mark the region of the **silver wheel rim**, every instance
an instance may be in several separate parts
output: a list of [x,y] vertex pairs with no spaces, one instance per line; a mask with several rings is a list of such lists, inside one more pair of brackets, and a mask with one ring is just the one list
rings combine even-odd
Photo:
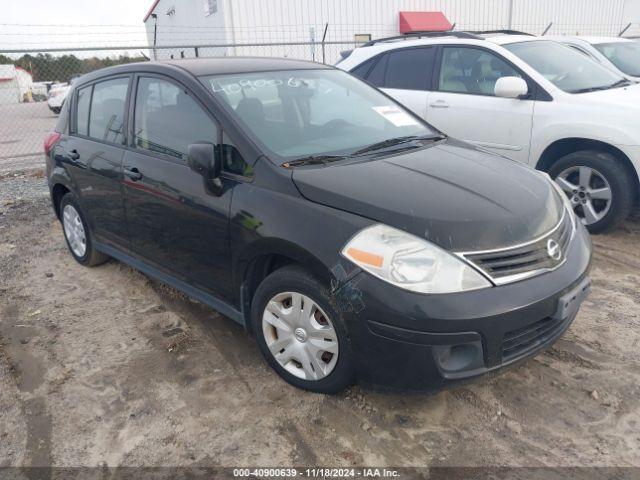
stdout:
[[297,292],[284,292],[276,295],[267,303],[262,318],[262,328],[265,341],[270,353],[283,368],[296,377],[310,381],[317,381],[329,375],[335,367],[338,359],[339,347],[336,331],[330,319],[322,309],[310,298]]
[[86,252],[86,236],[84,226],[81,218],[77,210],[71,205],[66,205],[63,210],[63,228],[67,240],[73,253],[78,257],[83,257]]
[[563,170],[555,179],[569,199],[574,210],[581,220],[583,224],[588,225],[594,224],[606,216],[611,207],[612,193],[610,185],[605,176],[595,169],[587,166],[575,166]]

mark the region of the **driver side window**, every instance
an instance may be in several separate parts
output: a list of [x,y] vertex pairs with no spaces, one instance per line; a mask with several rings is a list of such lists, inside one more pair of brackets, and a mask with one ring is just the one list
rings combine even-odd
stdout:
[[471,47],[445,47],[443,51],[438,82],[438,90],[442,92],[461,93],[490,96],[494,96],[494,89],[496,81],[502,77],[509,76],[522,77],[516,70],[499,57],[485,50]]
[[135,106],[134,127],[134,140],[136,148],[167,155],[186,162],[188,145],[199,142],[217,143],[217,126],[191,96],[186,90],[171,82],[154,77],[141,77],[138,84]]

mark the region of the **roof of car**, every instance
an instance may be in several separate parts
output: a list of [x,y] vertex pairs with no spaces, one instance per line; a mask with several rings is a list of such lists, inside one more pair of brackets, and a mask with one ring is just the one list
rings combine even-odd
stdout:
[[[431,33],[428,36],[420,37],[418,32],[413,36],[409,35],[405,36],[390,37],[386,39],[377,39],[363,46],[367,48],[371,46],[378,47],[379,50],[393,49],[398,46],[408,47],[422,45],[447,43],[456,44],[455,43],[480,45],[485,42],[490,42],[496,44],[501,45],[526,41],[545,40],[545,38],[524,34],[505,34],[498,32],[490,32],[486,33],[478,32],[468,32],[468,36],[455,36],[448,32],[443,32],[443,34]],[[460,34],[465,32],[455,32]]]
[[266,71],[307,69],[327,69],[332,67],[319,63],[308,61],[274,57],[213,57],[209,58],[194,58],[174,60],[164,60],[156,62],[162,64],[174,65],[188,71],[196,76],[221,74],[244,73]]
[[488,37],[487,35],[486,40],[494,43],[499,45],[503,45],[512,43],[516,43],[528,41],[538,41],[542,40],[551,41],[551,39],[545,39],[545,37],[540,37],[528,35],[493,35]]
[[585,41],[591,44],[616,43],[614,42],[633,42],[633,40],[628,38],[620,37],[614,37],[592,36],[575,36],[575,38]]
[[124,64],[103,68],[83,75],[78,81],[79,85],[110,75],[119,74],[125,74],[140,71],[152,73],[166,68],[179,69],[196,76],[258,72],[265,71],[321,69],[331,69],[335,67],[313,62],[283,58],[261,57],[212,57],[210,58],[198,58],[139,62]]

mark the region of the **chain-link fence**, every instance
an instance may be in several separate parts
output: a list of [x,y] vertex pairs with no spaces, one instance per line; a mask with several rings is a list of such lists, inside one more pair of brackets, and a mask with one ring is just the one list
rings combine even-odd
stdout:
[[119,64],[144,61],[200,57],[225,56],[257,56],[293,58],[333,64],[340,58],[340,51],[353,49],[360,44],[355,41],[322,41],[316,42],[285,42],[275,43],[259,42],[240,44],[189,44],[149,47],[143,45],[135,46],[98,48],[86,47],[70,50],[63,48],[5,52],[0,53],[0,177],[12,171],[42,167],[42,142],[47,133],[53,129],[60,109],[74,80],[81,75],[102,68]]
[[[398,35],[397,28],[382,25],[351,25],[349,29],[331,27],[327,36],[327,26],[298,26],[291,26],[287,36],[293,41],[268,41],[269,37],[283,39],[283,26],[270,30],[257,28],[252,37],[246,32],[224,33],[228,37],[242,38],[243,43],[212,42],[210,33],[197,31],[186,36],[178,32],[164,32],[156,38],[147,31],[140,42],[123,45],[120,40],[104,41],[107,46],[87,46],[85,38],[82,47],[70,46],[74,39],[65,40],[65,44],[55,43],[49,48],[41,48],[42,40],[37,42],[23,41],[20,45],[38,44],[35,48],[7,49],[0,43],[0,176],[17,169],[38,168],[42,166],[42,140],[55,124],[58,112],[75,78],[81,75],[107,66],[140,61],[219,56],[260,56],[293,58],[333,64],[339,60],[341,52],[358,47],[375,33],[374,37]],[[592,34],[617,36],[625,26],[619,24],[578,26],[571,24],[547,24],[517,25],[532,34]],[[482,30],[494,25],[484,24],[464,25],[464,30]],[[640,27],[634,24],[626,27],[625,35],[633,35],[640,32]],[[100,38],[105,39],[109,29],[107,25],[100,32]],[[308,41],[310,32],[314,41]]]

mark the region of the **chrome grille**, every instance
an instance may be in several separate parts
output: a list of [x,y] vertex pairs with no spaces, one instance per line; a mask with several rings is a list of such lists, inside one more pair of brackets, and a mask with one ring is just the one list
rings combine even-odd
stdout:
[[[548,233],[530,242],[517,246],[488,251],[462,253],[461,255],[476,266],[497,284],[502,284],[530,277],[559,267],[565,260],[565,253],[573,235],[574,227],[572,216],[566,210],[559,223]],[[555,257],[550,254],[555,244],[559,249],[559,256]]]

